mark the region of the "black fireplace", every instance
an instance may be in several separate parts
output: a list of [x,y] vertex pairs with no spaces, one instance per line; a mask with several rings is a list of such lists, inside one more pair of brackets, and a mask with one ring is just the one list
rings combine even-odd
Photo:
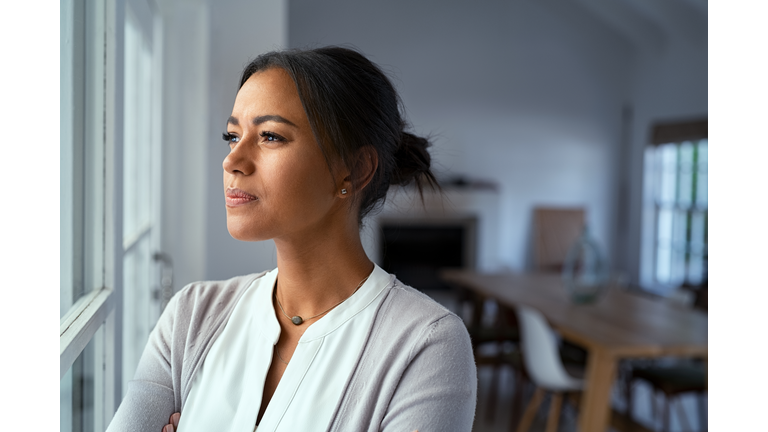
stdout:
[[380,244],[383,269],[397,276],[404,283],[422,291],[446,290],[450,288],[439,279],[438,270],[445,268],[458,268],[471,269],[475,267],[476,233],[477,220],[474,216],[465,218],[431,219],[385,219],[380,221]]

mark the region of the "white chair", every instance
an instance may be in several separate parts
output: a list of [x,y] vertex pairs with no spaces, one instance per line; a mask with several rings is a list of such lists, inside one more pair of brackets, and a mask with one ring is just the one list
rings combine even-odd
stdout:
[[537,310],[527,306],[518,305],[516,309],[520,328],[520,336],[523,359],[528,375],[536,386],[535,392],[525,411],[516,432],[523,432],[528,431],[546,391],[552,393],[551,403],[545,432],[556,432],[558,424],[563,393],[581,391],[584,386],[584,381],[571,376],[565,369],[559,355],[558,344],[552,330],[543,315]]

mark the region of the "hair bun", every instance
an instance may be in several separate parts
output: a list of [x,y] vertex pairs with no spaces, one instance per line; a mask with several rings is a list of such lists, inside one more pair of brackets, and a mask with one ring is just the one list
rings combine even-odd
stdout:
[[414,180],[421,193],[422,186],[428,184],[435,187],[438,184],[430,170],[431,157],[427,149],[430,145],[428,140],[403,131],[401,135],[399,146],[394,155],[395,162],[395,166],[390,179],[391,184],[401,185],[407,185]]

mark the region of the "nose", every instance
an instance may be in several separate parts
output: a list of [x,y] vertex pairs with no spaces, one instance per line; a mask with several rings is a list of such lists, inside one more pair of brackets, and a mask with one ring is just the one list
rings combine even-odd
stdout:
[[222,164],[224,171],[230,174],[235,175],[235,174],[248,175],[252,174],[255,170],[254,155],[250,154],[249,147],[250,147],[243,139],[231,149],[229,154],[225,158]]

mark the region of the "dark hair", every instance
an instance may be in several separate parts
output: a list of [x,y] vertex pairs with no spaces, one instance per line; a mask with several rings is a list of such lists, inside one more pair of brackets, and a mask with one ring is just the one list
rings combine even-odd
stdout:
[[424,186],[440,189],[430,168],[429,140],[404,131],[407,125],[401,113],[402,104],[392,84],[380,68],[356,51],[339,47],[325,47],[320,49],[273,51],[259,56],[245,67],[240,82],[241,88],[253,73],[276,67],[284,69],[293,79],[313,132],[331,170],[336,157],[352,172],[354,190],[358,189],[357,165],[359,150],[370,145],[378,154],[378,166],[372,179],[356,198],[360,200],[359,221],[384,202],[390,185],[406,185],[414,182],[422,195]]

